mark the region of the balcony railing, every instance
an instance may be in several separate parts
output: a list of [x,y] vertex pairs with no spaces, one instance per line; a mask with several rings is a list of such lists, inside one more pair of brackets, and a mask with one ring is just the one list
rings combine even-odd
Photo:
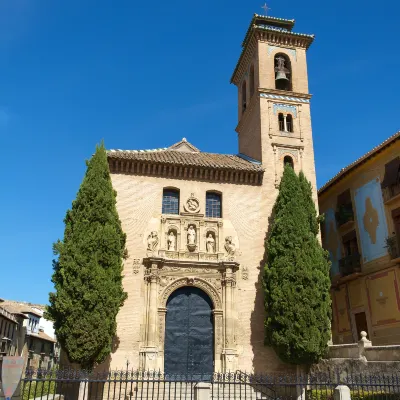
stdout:
[[346,223],[350,221],[354,221],[354,212],[352,208],[352,205],[341,205],[335,215],[338,226],[344,225]]
[[397,185],[392,185],[383,189],[383,194],[384,202],[386,202],[390,200],[400,194],[400,183],[395,184]]
[[339,269],[342,276],[346,276],[359,272],[361,272],[361,259],[360,254],[354,254],[347,256],[339,260]]
[[394,235],[395,236],[388,237],[386,240],[386,246],[385,246],[387,249],[391,259],[395,259],[400,257],[400,253],[399,250],[400,246],[399,239],[400,239],[398,236]]

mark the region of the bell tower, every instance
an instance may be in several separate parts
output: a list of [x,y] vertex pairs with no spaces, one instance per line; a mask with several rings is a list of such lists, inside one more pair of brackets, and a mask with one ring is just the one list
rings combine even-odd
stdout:
[[296,21],[254,14],[242,44],[242,52],[231,79],[238,89],[238,124],[236,128],[239,142],[239,152],[242,156],[261,162],[265,169],[263,185],[278,185],[285,164],[289,163],[298,172],[302,170],[313,185],[316,200],[316,184],[313,147],[310,111],[310,95],[308,89],[308,80],[306,58],[306,53],[314,39],[313,35],[292,32]]

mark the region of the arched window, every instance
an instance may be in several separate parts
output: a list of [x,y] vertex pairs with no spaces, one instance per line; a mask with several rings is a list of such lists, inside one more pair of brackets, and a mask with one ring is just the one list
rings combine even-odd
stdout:
[[287,132],[291,132],[292,134],[293,130],[293,118],[291,114],[288,114],[286,117],[286,127]]
[[288,165],[292,168],[294,168],[294,163],[292,157],[288,156],[285,156],[284,159],[284,166]]
[[222,198],[221,194],[214,192],[207,192],[206,195],[206,217],[215,218],[221,218],[222,216]]
[[255,75],[254,69],[254,65],[252,65],[250,69],[250,97],[251,99],[253,95],[255,90],[255,84],[254,73]]
[[279,113],[278,116],[279,130],[281,131],[285,131],[284,115],[281,113]]
[[166,188],[163,190],[162,209],[162,213],[165,214],[179,214],[179,190],[170,188]]
[[242,86],[242,111],[243,113],[246,109],[247,105],[247,88],[246,81],[243,81]]
[[274,58],[275,74],[275,85],[276,89],[288,91],[292,91],[292,73],[290,60],[287,55],[282,53],[277,53]]

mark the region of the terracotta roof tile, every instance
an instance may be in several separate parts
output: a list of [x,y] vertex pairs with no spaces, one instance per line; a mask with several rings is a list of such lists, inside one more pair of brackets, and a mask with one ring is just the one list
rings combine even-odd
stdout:
[[262,172],[263,168],[261,164],[257,162],[248,161],[240,156],[234,155],[218,154],[214,153],[194,152],[190,153],[167,149],[157,149],[148,151],[110,150],[108,152],[108,159],[129,160],[165,164],[169,164],[192,167],[201,167],[217,169],[236,170],[250,172]]
[[371,158],[376,154],[381,151],[388,146],[389,146],[396,141],[400,139],[400,131],[399,131],[388,138],[380,144],[372,149],[361,157],[356,160],[344,168],[343,168],[332,178],[321,187],[318,191],[318,195],[321,195],[325,191],[337,181],[342,178],[356,168],[361,164]]

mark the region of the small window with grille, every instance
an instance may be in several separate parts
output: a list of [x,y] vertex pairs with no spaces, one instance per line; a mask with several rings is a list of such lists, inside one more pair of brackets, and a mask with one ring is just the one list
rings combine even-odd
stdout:
[[162,213],[165,214],[179,214],[179,191],[175,189],[164,189],[163,193],[162,208]]
[[213,192],[207,192],[206,195],[206,217],[215,218],[221,218],[222,216],[222,201],[221,194]]

